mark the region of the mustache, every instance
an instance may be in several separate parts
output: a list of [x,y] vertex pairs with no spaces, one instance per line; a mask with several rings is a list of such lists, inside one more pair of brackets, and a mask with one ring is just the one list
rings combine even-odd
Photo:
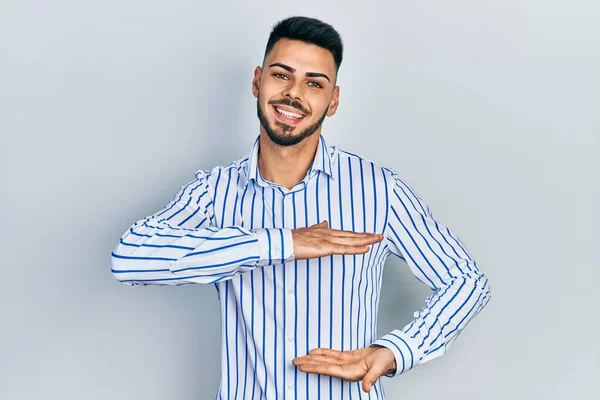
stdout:
[[277,100],[269,101],[268,104],[273,105],[285,105],[294,108],[298,110],[304,114],[309,115],[310,111],[306,110],[298,101],[294,100],[287,99],[283,99],[281,100]]

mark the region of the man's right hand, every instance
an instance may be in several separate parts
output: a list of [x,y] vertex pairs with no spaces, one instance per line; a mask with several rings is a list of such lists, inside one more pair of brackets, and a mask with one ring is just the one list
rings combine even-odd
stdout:
[[294,258],[295,260],[316,258],[336,254],[346,255],[349,254],[363,254],[369,251],[369,245],[377,243],[383,240],[384,236],[382,234],[370,233],[359,233],[351,231],[332,229],[328,227],[328,221],[322,221],[321,223],[313,225],[309,227],[295,229],[291,229],[294,248]]

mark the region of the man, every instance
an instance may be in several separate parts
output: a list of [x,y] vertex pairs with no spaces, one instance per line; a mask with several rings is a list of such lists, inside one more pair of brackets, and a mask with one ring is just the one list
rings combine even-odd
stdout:
[[[331,26],[315,19],[294,16],[277,23],[270,34],[262,66],[255,69],[252,87],[261,131],[249,155],[223,167],[196,171],[195,179],[184,186],[164,209],[139,221],[124,234],[112,254],[112,272],[117,279],[131,285],[176,285],[209,282],[217,287],[222,319],[221,379],[217,399],[384,399],[380,376],[395,376],[443,354],[467,324],[490,300],[489,283],[458,238],[448,228],[435,221],[429,209],[396,172],[327,144],[321,133],[323,120],[334,115],[339,103],[340,88],[336,84],[343,51],[341,37]],[[376,331],[380,288],[384,262],[390,253],[404,259],[417,279],[433,289],[422,310],[414,313],[414,320],[404,327],[377,338]]]

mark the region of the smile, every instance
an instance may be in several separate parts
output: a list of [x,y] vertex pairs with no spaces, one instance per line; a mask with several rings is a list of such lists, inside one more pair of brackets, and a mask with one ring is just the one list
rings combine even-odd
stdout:
[[305,116],[304,114],[292,111],[288,109],[284,109],[278,106],[273,106],[273,107],[277,113],[279,118],[282,119],[287,122],[297,122],[303,119]]

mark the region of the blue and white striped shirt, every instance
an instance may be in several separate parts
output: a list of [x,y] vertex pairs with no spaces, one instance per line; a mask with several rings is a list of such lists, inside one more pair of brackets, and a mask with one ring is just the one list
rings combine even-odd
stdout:
[[[290,190],[262,178],[258,168],[258,137],[250,154],[225,167],[197,171],[194,179],[182,188],[165,208],[133,224],[122,237],[112,253],[112,272],[118,280],[131,285],[178,285],[196,283],[214,283],[218,292],[222,324],[221,379],[217,395],[218,399],[385,399],[380,378],[369,394],[362,391],[359,382],[350,383],[334,377],[302,373],[291,361],[320,346],[345,351],[378,344],[392,350],[398,369],[387,376],[397,375],[444,354],[463,329],[490,300],[490,289],[487,279],[456,235],[434,219],[429,209],[408,185],[392,170],[327,144],[321,135],[313,163],[305,178]],[[417,279],[432,289],[422,310],[415,312],[413,322],[377,338],[377,320],[384,263],[390,253],[404,259]],[[291,229],[310,226],[327,219],[331,228],[384,234],[385,240],[371,246],[368,253],[357,255],[334,255],[308,260],[294,260]]]

